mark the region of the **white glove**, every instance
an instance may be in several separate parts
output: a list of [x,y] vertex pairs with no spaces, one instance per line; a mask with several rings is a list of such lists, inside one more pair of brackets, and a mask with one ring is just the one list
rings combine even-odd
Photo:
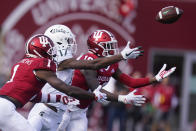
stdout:
[[121,52],[121,54],[125,60],[128,59],[134,59],[138,58],[138,57],[143,55],[143,53],[142,55],[143,51],[139,51],[137,50],[141,48],[141,46],[134,48],[131,49],[130,46],[131,46],[131,42],[129,41],[128,41],[126,46]]
[[107,97],[107,95],[106,94],[101,92],[100,89],[101,91],[102,87],[103,86],[99,85],[98,88],[93,91],[94,95],[95,93],[95,98],[97,102],[102,103],[104,103],[106,101]]
[[69,96],[68,98],[68,102],[69,101],[67,105],[74,105],[75,106],[80,104],[80,101],[79,100]]
[[118,100],[119,102],[123,102],[125,104],[132,104],[136,106],[142,106],[142,104],[144,104],[146,100],[146,98],[142,95],[137,95],[133,94],[138,90],[135,90],[131,92],[127,95],[120,95],[118,96]]
[[171,69],[167,71],[165,70],[167,65],[165,64],[164,64],[160,71],[158,73],[155,77],[158,82],[167,77],[175,71],[176,67],[172,67]]

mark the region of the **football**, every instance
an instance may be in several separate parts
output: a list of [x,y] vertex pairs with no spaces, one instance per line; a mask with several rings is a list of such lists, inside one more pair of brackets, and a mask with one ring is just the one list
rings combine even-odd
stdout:
[[170,24],[175,22],[180,18],[183,13],[183,10],[178,8],[179,7],[171,6],[167,6],[169,7],[162,8],[158,13],[156,17],[156,21],[157,21],[164,24]]

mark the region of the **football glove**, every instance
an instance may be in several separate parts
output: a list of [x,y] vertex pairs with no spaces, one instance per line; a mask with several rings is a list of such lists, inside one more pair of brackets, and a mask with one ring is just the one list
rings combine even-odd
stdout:
[[132,104],[136,106],[141,106],[145,103],[146,99],[143,95],[137,95],[133,94],[138,90],[135,90],[126,95],[120,95],[118,96],[118,100],[119,102],[123,102],[125,104]]
[[175,71],[176,67],[173,67],[167,71],[165,70],[167,65],[165,64],[164,64],[160,71],[158,73],[155,77],[155,78],[158,82],[167,77]]
[[141,46],[134,48],[130,48],[131,44],[131,43],[132,42],[128,41],[126,46],[121,52],[122,57],[126,60],[129,59],[134,59],[139,58],[137,57],[144,55],[141,53],[145,52],[142,50],[137,50],[143,48]]
[[102,87],[103,86],[99,85],[98,88],[96,88],[93,92],[95,95],[95,100],[100,103],[104,103],[106,101],[107,97],[107,95],[106,94],[101,92],[100,89],[101,91]]

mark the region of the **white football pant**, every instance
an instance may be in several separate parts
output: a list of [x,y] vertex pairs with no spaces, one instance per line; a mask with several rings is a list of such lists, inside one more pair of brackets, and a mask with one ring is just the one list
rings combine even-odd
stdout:
[[86,113],[87,109],[80,109],[76,111],[65,111],[65,113],[63,115],[62,121],[59,126],[57,130],[58,131],[65,131],[66,128],[66,131],[87,131],[88,125],[88,120],[86,116]]
[[29,123],[35,128],[36,128],[36,131],[56,131],[62,119],[62,117],[64,113],[64,111],[62,110],[57,111],[59,112],[55,112],[42,103],[37,103],[32,109],[29,114],[28,119]]
[[36,131],[24,117],[16,111],[15,105],[11,102],[10,101],[3,98],[0,98],[0,129],[3,131]]

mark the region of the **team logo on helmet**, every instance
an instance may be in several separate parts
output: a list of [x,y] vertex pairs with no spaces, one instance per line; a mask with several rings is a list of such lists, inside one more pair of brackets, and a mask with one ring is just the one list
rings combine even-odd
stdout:
[[36,34],[38,35],[33,36],[27,41],[26,46],[26,52],[27,56],[32,57],[37,57],[53,59],[53,55],[54,56],[56,55],[56,51],[54,47],[54,45],[52,41],[49,37],[46,36],[41,34]]
[[103,32],[101,31],[96,31],[98,32],[94,32],[93,37],[94,39],[95,37],[95,41],[99,41],[97,40],[100,39],[102,36]]
[[47,44],[50,44],[47,37],[41,36],[40,38],[39,36],[40,44],[42,44],[42,47],[46,47]]

